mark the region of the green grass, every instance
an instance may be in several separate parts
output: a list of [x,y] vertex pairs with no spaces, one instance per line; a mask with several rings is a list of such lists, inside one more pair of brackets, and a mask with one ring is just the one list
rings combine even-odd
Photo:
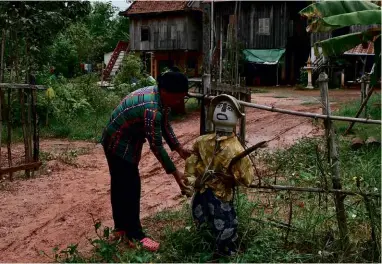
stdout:
[[[372,199],[369,212],[362,196],[348,196],[344,199],[350,242],[348,247],[344,248],[339,238],[334,200],[332,195],[324,194],[280,191],[281,192],[261,192],[255,189],[246,190],[241,189],[235,201],[239,220],[239,245],[240,253],[233,257],[220,257],[214,255],[213,245],[214,239],[207,230],[197,231],[193,223],[188,202],[181,209],[174,211],[163,211],[143,221],[147,233],[161,242],[161,249],[156,253],[150,253],[141,249],[133,250],[108,242],[109,227],[101,230],[99,222],[97,229],[101,235],[91,241],[95,248],[89,255],[82,254],[75,244],[62,251],[56,250],[55,262],[289,262],[380,262],[380,246],[371,241],[371,226],[375,228],[376,241],[380,241],[381,234],[379,224],[381,220],[380,200]],[[287,185],[305,187],[332,188],[330,168],[327,162],[327,153],[324,139],[304,138],[287,150],[280,150],[270,153],[261,153],[254,156],[257,162],[262,165],[259,174],[263,185],[270,184]],[[350,150],[350,141],[338,135],[339,148],[340,174],[343,189],[357,192],[361,191],[379,193],[381,184],[381,152],[379,147],[366,146],[356,151]],[[352,115],[357,107],[347,103],[337,114]],[[291,223],[292,229],[289,233],[286,228],[277,227],[278,223],[288,223],[290,207],[292,208]],[[381,114],[379,109],[370,108],[370,113],[374,118]],[[378,102],[377,98],[372,98],[372,102]]]
[[[61,262],[167,262],[187,263],[202,262],[246,262],[284,262],[377,262],[380,258],[380,251],[371,244],[370,218],[361,196],[346,196],[345,203],[350,242],[349,246],[344,249],[340,240],[336,221],[333,195],[282,191],[265,193],[254,189],[240,189],[235,201],[239,222],[239,254],[232,257],[221,257],[214,255],[214,238],[208,230],[197,231],[193,223],[189,204],[185,203],[180,210],[166,210],[143,220],[145,231],[161,243],[161,249],[156,253],[150,253],[141,249],[133,250],[106,242],[106,237],[100,240],[96,237],[98,247],[87,258],[78,250],[71,256],[63,255],[54,261]],[[325,181],[331,189],[331,180],[325,156],[325,142],[320,139],[303,139],[290,148],[270,153],[257,154],[255,159],[268,167],[261,174],[263,185],[270,184],[325,188]],[[340,139],[339,151],[340,155],[341,180],[344,189],[353,191],[378,192],[381,184],[381,154],[378,148],[366,147],[357,151],[350,151],[348,140]],[[374,199],[371,206],[371,216],[376,225],[376,235],[378,242],[380,237],[380,202]],[[275,223],[288,223],[289,211],[292,204],[291,225],[294,229],[289,232],[284,228],[277,227]],[[325,177],[321,173],[318,164],[321,164]]]
[[102,134],[103,129],[107,122],[110,116],[112,110],[102,114],[98,116],[78,116],[74,117],[71,121],[66,123],[60,122],[56,120],[52,120],[48,127],[42,127],[41,130],[41,134],[40,134],[42,138],[66,138],[74,140],[99,140]]
[[[270,198],[274,201],[272,212],[264,207],[264,202],[249,200],[246,195],[240,192],[236,205],[239,221],[239,238],[238,242],[240,251],[235,257],[223,257],[214,255],[214,238],[207,230],[197,231],[191,218],[189,205],[185,205],[180,211],[163,211],[152,217],[143,220],[146,232],[162,243],[159,252],[151,253],[139,248],[134,250],[107,241],[107,237],[96,237],[92,240],[96,247],[90,255],[81,253],[77,247],[71,254],[61,254],[53,261],[58,262],[127,262],[196,263],[207,262],[222,263],[233,262],[238,263],[263,262],[261,263],[276,262],[290,263],[296,262],[368,262],[372,260],[367,240],[358,240],[352,236],[352,245],[347,250],[341,250],[337,235],[332,200],[330,196],[329,209],[325,209],[324,205],[318,207],[318,195],[293,195],[293,202],[302,198],[305,204],[304,208],[293,205],[293,218],[291,223],[295,230],[290,231],[287,238],[287,229],[274,227],[268,217],[284,222],[282,210],[289,202],[290,196],[286,193],[280,193]],[[357,211],[350,211],[349,215],[357,214],[356,218],[350,218],[349,223],[352,231],[356,230],[365,225],[362,215]],[[105,234],[105,231],[100,229],[100,234]],[[262,220],[254,222],[253,218]],[[106,226],[107,233],[111,230]],[[258,192],[255,196],[261,196]],[[362,234],[363,238],[368,234]],[[374,261],[379,258],[374,257]]]
[[[88,140],[95,141],[100,139],[102,134],[103,129],[110,117],[112,109],[105,109],[105,111],[98,116],[94,114],[80,115],[76,115],[66,122],[55,119],[51,119],[48,125],[40,124],[40,138],[65,138],[73,140]],[[187,114],[195,111],[199,108],[198,104],[198,100],[194,98],[190,98],[186,103],[186,115],[174,115],[172,120],[182,120],[187,118]],[[22,142],[23,136],[21,127],[17,127],[12,129],[12,143]],[[3,135],[6,135],[7,131],[5,126],[3,126]],[[4,144],[4,138],[2,143]]]
[[276,95],[272,97],[275,98],[281,98],[279,99],[284,98],[290,98],[288,96],[282,95]]
[[[351,135],[357,136],[363,139],[367,139],[370,135],[377,139],[381,139],[381,129],[380,125],[356,123],[353,127],[352,132],[351,130]],[[369,100],[367,106],[367,117],[371,119],[381,120],[381,98],[380,94],[374,94]],[[359,109],[360,105],[360,100],[354,100],[356,101],[349,102],[342,105],[339,110],[332,114],[342,116],[354,117]],[[350,122],[343,122],[337,121],[339,122],[335,122],[336,128],[338,132],[342,134],[347,128]],[[360,119],[365,116],[361,114]]]

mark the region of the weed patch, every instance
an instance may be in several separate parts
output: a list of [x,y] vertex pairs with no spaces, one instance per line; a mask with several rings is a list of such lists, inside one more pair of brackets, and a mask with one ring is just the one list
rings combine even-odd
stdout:
[[[378,125],[374,125],[357,123],[352,127],[351,135],[357,136],[367,140],[367,137],[372,136],[378,139],[382,138],[381,137],[381,127]],[[367,118],[372,119],[381,120],[381,94],[374,94],[369,100],[367,104]],[[359,109],[360,105],[360,100],[354,100],[356,101],[349,102],[342,105],[339,110],[333,113],[335,115],[354,117]],[[347,128],[350,122],[335,122],[336,128],[338,132],[342,134]],[[361,114],[360,118],[365,117],[365,116]]]

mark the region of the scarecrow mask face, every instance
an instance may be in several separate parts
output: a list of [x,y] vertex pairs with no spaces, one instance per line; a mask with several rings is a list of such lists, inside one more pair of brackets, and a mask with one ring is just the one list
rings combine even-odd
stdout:
[[233,132],[234,128],[236,125],[238,118],[235,108],[229,101],[220,101],[216,106],[213,115],[213,122],[215,126],[216,131],[229,132]]

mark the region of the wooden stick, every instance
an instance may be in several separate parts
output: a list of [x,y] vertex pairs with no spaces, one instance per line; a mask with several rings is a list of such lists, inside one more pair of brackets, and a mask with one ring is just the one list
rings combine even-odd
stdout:
[[[31,99],[32,90],[28,90],[27,97],[27,120],[28,147],[28,162],[30,162],[33,160],[32,155],[33,148],[32,145],[32,139],[33,135],[32,130],[32,97]],[[32,171],[32,177],[34,177],[34,171]]]
[[266,143],[266,141],[262,141],[250,147],[234,157],[231,161],[228,167],[228,172],[231,172],[233,165],[237,162],[244,157],[248,155],[252,152],[259,148]]
[[12,172],[16,172],[22,170],[28,170],[35,169],[39,168],[42,164],[42,162],[40,161],[38,162],[34,162],[20,165],[12,167],[5,168],[1,168],[0,171],[0,175]]
[[[325,121],[325,132],[328,146],[329,162],[331,170],[333,187],[335,189],[341,190],[342,186],[340,178],[339,156],[337,149],[337,143],[335,137],[335,131],[330,118],[331,113],[328,94],[328,76],[324,72],[319,75],[318,81],[321,93],[323,109],[322,108],[323,113],[329,117]],[[336,213],[339,230],[343,246],[348,245],[348,233],[346,213],[344,202],[346,195],[337,192],[334,196],[335,205],[336,209]]]
[[[4,60],[5,42],[5,37],[6,35],[5,28],[3,28],[2,33],[1,49],[0,62],[0,81],[1,83],[4,79]],[[3,126],[2,122],[3,118],[3,113],[2,109],[4,106],[3,92],[1,88],[0,89],[0,168],[1,166],[1,148],[2,130]]]
[[[367,104],[368,101],[373,93],[374,89],[374,87],[372,87],[369,91],[365,99],[362,103],[358,111],[355,116],[356,119],[362,113],[363,109]],[[355,123],[354,119],[349,125],[349,127],[345,130],[344,135],[346,135],[350,132],[353,127]]]
[[[259,109],[273,112],[277,112],[287,114],[305,117],[309,117],[317,119],[325,119],[329,118],[326,115],[307,112],[302,112],[284,109],[272,107],[264,105],[256,104],[238,100],[239,103],[244,106]],[[355,122],[371,124],[376,124],[381,125],[382,121],[380,120],[365,119],[361,118],[357,118],[338,116],[330,116],[330,119],[333,120],[342,121]],[[191,97],[198,98],[202,98],[202,94],[193,93],[189,93],[190,98]],[[215,98],[214,97],[214,96],[209,96],[205,98],[211,99]]]
[[39,146],[38,137],[38,131],[37,133],[38,125],[37,117],[36,102],[36,98],[37,96],[36,91],[34,88],[31,93],[32,108],[33,122],[33,161],[37,162],[39,157],[39,153],[38,144]]
[[275,227],[284,228],[289,229],[287,230],[297,231],[297,229],[291,226],[290,226],[286,223],[281,222],[271,219],[267,218],[268,222],[264,220],[255,218],[251,218],[252,221],[255,221],[264,224],[269,224],[275,226]]
[[3,129],[2,118],[3,120],[2,115],[3,117],[2,111],[3,113],[2,108],[2,99],[3,95],[1,87],[0,90],[0,169],[1,167],[2,158],[1,152],[2,132]]
[[[11,96],[11,89],[8,89],[8,98],[7,117],[7,126],[8,130],[7,143],[8,161],[8,166],[11,167],[12,167],[12,163],[11,144],[11,138],[12,124],[11,107],[12,109]],[[9,174],[9,180],[12,181],[13,181],[13,174],[11,171]]]
[[[25,163],[28,163],[29,161],[29,156],[28,158],[29,151],[28,146],[29,148],[28,141],[28,137],[26,125],[25,121],[24,96],[24,89],[19,89],[20,105],[21,120],[23,136],[25,155],[25,160],[24,158]],[[26,173],[26,177],[28,178],[30,177],[29,170],[27,170]]]
[[47,89],[46,86],[42,85],[36,85],[32,86],[29,84],[10,83],[0,83],[0,88],[20,89],[30,89],[45,90]]
[[318,188],[304,187],[289,186],[277,185],[273,185],[259,186],[253,184],[249,186],[249,188],[258,189],[266,189],[278,191],[289,191],[302,192],[323,193],[339,193],[347,195],[365,195],[373,197],[380,198],[382,194],[376,193],[361,193],[350,191],[345,190],[329,189]]

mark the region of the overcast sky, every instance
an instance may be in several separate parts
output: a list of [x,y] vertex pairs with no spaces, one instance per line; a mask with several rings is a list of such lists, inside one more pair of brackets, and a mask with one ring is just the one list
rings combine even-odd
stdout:
[[113,6],[115,6],[119,8],[121,12],[122,11],[123,11],[127,9],[127,7],[131,4],[129,4],[124,0],[120,0],[118,1],[114,0],[112,1],[111,1]]
[[[113,6],[117,7],[118,9],[119,7],[119,11],[123,11],[127,9],[127,7],[131,4],[128,4],[126,0],[112,0],[111,2]],[[95,0],[97,1],[104,2],[108,2],[111,0]],[[95,1],[90,1],[93,2]]]

